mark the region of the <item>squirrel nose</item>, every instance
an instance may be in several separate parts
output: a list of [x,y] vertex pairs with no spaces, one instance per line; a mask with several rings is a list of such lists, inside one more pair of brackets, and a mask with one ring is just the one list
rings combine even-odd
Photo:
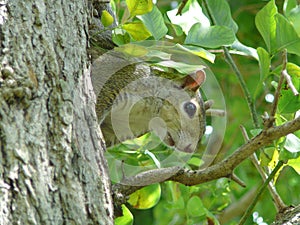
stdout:
[[191,144],[187,145],[184,149],[184,152],[191,153],[193,152],[193,149],[191,148]]

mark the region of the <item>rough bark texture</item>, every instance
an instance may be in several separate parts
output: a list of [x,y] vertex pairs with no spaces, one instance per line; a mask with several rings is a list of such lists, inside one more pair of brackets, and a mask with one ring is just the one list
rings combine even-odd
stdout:
[[14,0],[12,1],[1,1],[0,8],[1,67],[0,84],[0,224],[113,224],[111,195],[105,161],[103,155],[103,147],[94,109],[95,100],[90,82],[89,64],[86,51],[88,38],[87,33],[88,9],[86,1],[24,0]]
[[276,221],[270,225],[299,225],[300,223],[300,205],[299,205],[295,207],[292,206],[287,209],[283,212],[278,213],[276,217]]

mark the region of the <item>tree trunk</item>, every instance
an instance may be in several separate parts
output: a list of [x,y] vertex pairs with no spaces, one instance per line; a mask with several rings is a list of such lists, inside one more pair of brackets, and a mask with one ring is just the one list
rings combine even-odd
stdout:
[[89,63],[86,50],[88,43],[88,25],[89,13],[86,1],[26,0],[5,0],[0,2],[1,73],[0,78],[0,209],[0,224],[113,224],[111,194],[105,159],[104,160],[102,138],[97,122],[94,108],[95,100],[90,80]]

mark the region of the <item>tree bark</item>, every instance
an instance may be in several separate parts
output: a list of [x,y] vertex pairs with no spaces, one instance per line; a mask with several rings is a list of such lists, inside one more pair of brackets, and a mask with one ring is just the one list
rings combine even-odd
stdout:
[[0,77],[0,207],[0,224],[113,224],[113,214],[110,185],[106,164],[103,154],[103,143],[95,113],[95,99],[90,80],[90,64],[88,60],[86,49],[88,45],[88,25],[89,13],[86,1],[24,0],[0,1],[1,72]]

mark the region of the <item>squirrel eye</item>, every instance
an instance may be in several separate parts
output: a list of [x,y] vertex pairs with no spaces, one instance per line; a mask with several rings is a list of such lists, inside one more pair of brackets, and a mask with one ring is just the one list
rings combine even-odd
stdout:
[[187,113],[190,118],[191,118],[195,115],[197,108],[195,104],[191,102],[186,102],[183,106],[185,112]]

